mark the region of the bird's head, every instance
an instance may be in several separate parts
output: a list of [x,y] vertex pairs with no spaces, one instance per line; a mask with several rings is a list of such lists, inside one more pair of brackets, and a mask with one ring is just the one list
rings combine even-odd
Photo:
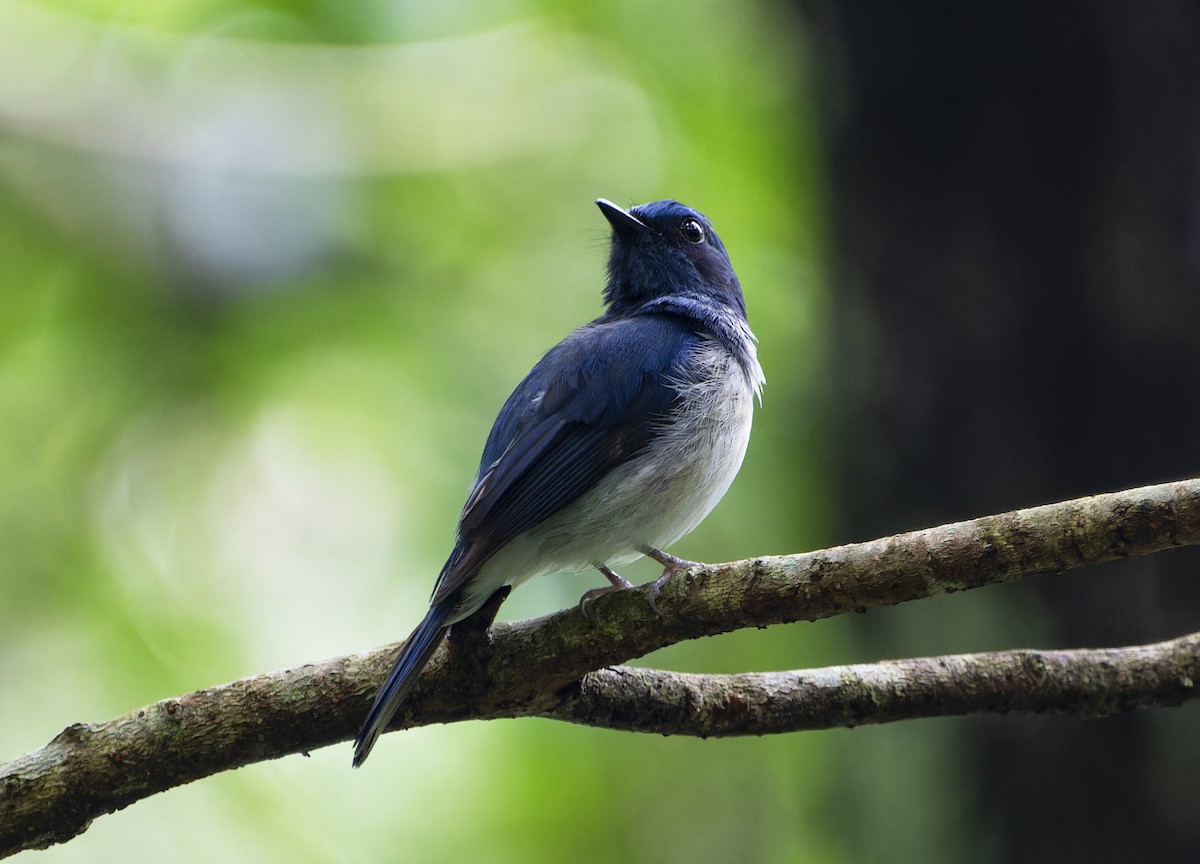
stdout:
[[741,288],[722,243],[706,217],[697,211],[673,200],[665,200],[639,205],[625,210],[603,198],[596,202],[612,227],[612,243],[604,298],[612,314],[634,309],[648,301],[671,296],[689,296],[729,309],[745,320],[746,310]]

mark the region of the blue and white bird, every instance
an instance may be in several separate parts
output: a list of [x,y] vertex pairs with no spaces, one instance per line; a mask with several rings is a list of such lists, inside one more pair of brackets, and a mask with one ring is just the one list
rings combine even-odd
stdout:
[[697,526],[709,514],[730,486],[741,464],[749,441],[754,401],[765,384],[741,289],[721,240],[703,214],[670,199],[624,209],[602,198],[596,202],[613,229],[603,316],[576,330],[548,352],[518,386],[501,410],[488,437],[475,483],[459,519],[456,542],[434,586],[430,609],[403,647],[356,740],[353,765],[361,766],[450,627],[480,609],[497,590],[544,574],[598,569],[611,584],[585,593],[581,605],[607,592],[632,586],[612,569],[648,555],[664,565],[662,580],[690,564],[663,551]]

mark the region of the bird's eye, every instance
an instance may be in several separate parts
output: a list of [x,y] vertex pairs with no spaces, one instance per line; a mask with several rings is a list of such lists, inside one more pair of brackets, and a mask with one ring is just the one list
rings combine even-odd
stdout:
[[705,237],[705,232],[703,227],[699,221],[693,218],[688,218],[681,223],[680,230],[684,238],[691,243],[698,244],[704,241]]

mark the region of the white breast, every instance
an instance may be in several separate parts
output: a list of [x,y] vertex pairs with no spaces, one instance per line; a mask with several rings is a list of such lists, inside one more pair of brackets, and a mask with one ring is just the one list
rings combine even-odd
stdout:
[[754,399],[764,379],[748,339],[752,364],[749,375],[717,339],[704,339],[671,383],[682,397],[677,409],[647,451],[609,473],[592,489],[526,533],[510,541],[487,562],[468,587],[463,609],[470,609],[504,584],[517,585],[534,576],[626,564],[644,555],[647,549],[666,549],[697,526],[723,497],[740,468],[750,436]]
[[647,513],[647,523],[633,531],[640,549],[668,547],[697,526],[707,516],[725,494],[739,470],[748,445],[752,423],[754,392],[745,374],[723,346],[715,340],[705,340],[690,368],[712,370],[712,374],[673,382],[682,398],[674,419],[646,458],[638,460],[637,474],[628,482],[656,503],[653,512]]

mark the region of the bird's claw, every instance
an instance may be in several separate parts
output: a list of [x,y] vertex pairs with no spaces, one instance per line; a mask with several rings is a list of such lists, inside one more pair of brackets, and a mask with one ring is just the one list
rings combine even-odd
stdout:
[[653,612],[661,617],[662,614],[657,605],[657,598],[662,586],[674,573],[664,568],[663,574],[651,583],[648,598],[648,603]]
[[[648,604],[655,614],[662,616],[657,604],[657,598],[663,585],[672,577],[700,564],[674,556],[657,549],[648,549],[645,553],[663,566],[663,572],[649,587]],[[588,617],[588,604],[609,593],[634,587],[631,583],[605,565],[597,569],[610,581],[609,585],[587,591],[580,597],[579,610],[584,617]]]
[[662,587],[670,578],[691,568],[699,565],[695,562],[677,557],[656,549],[651,549],[646,552],[647,556],[652,558],[663,566],[663,573],[651,584],[649,593],[648,602],[652,610],[658,615],[662,614],[657,605],[657,597]]
[[614,591],[622,590],[633,587],[632,583],[622,577],[606,566],[600,566],[599,571],[610,581],[609,585],[587,591],[580,597],[579,608],[584,617],[588,617],[587,604],[601,597]]
[[617,586],[606,586],[587,591],[581,596],[578,605],[580,611],[584,617],[588,617],[588,604],[605,595],[617,590],[622,590]]

